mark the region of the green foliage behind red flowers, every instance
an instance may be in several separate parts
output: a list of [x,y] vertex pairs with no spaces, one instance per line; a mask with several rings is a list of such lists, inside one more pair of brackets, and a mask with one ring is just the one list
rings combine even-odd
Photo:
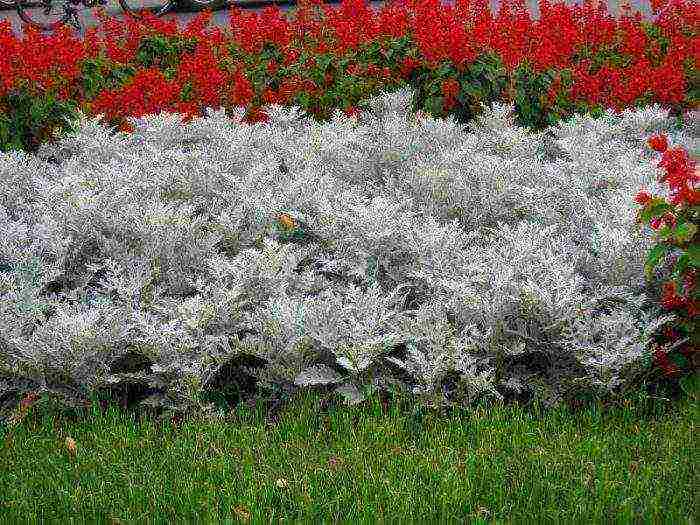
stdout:
[[[109,122],[126,130],[125,118],[162,110],[182,112],[187,119],[200,114],[204,106],[224,107],[245,106],[247,122],[266,119],[260,107],[267,103],[297,104],[317,119],[327,119],[335,107],[353,114],[364,100],[381,89],[410,83],[420,93],[416,107],[437,116],[452,114],[462,123],[471,118],[481,105],[498,99],[516,102],[518,123],[538,129],[574,113],[599,112],[607,106],[617,110],[659,102],[676,113],[698,105],[698,13],[692,2],[674,1],[655,22],[642,22],[639,15],[614,19],[601,8],[540,2],[541,19],[532,21],[521,0],[507,0],[495,16],[491,13],[485,0],[457,0],[455,6],[444,6],[436,0],[413,0],[389,4],[376,14],[359,0],[347,1],[337,10],[313,0],[302,2],[295,18],[289,21],[275,8],[266,8],[260,15],[233,9],[227,30],[209,26],[210,14],[205,12],[181,29],[176,22],[154,19],[141,23],[131,20],[117,21],[101,14],[101,27],[90,29],[83,40],[76,39],[68,27],[49,37],[27,28],[21,41],[14,36],[7,21],[0,28],[0,150],[19,146],[30,149],[65,123],[55,115],[58,107],[67,115],[79,107],[88,114],[104,113]],[[42,101],[29,113],[34,122],[12,117],[12,97],[22,93]]]
[[[47,36],[27,28],[21,41],[14,36],[8,23],[0,24],[0,149],[33,149],[57,128],[65,128],[78,107],[88,115],[103,113],[108,122],[128,132],[126,117],[164,111],[181,112],[186,120],[201,114],[204,107],[246,107],[248,123],[267,119],[261,107],[266,104],[298,105],[318,120],[328,118],[336,107],[352,115],[364,101],[382,89],[410,84],[418,95],[413,107],[441,118],[450,114],[463,123],[473,117],[483,102],[514,101],[518,124],[539,129],[577,113],[600,113],[605,108],[621,109],[659,103],[676,113],[698,107],[698,11],[693,2],[674,0],[654,22],[643,22],[639,15],[614,19],[601,8],[540,2],[540,20],[532,20],[521,0],[506,0],[496,15],[491,13],[485,0],[456,0],[455,6],[444,6],[436,0],[411,0],[387,5],[376,15],[359,0],[345,1],[338,10],[314,1],[302,1],[294,19],[288,20],[275,8],[266,8],[260,15],[233,9],[227,30],[209,26],[210,13],[205,12],[181,29],[174,20],[118,21],[100,14],[101,27],[89,30],[83,40],[75,38],[70,27]],[[654,228],[667,221],[660,234],[668,237],[648,258],[652,267],[673,241],[683,251],[674,280],[664,289],[663,305],[686,315],[678,326],[666,329],[668,339],[692,338],[675,355],[696,345],[697,294],[693,295],[697,273],[697,233],[687,236],[697,222],[697,203],[679,181],[689,180],[687,157],[666,148],[659,137],[651,145],[662,153],[676,202],[666,203],[650,196],[640,217]],[[659,351],[655,361],[665,369],[672,370],[667,352]]]

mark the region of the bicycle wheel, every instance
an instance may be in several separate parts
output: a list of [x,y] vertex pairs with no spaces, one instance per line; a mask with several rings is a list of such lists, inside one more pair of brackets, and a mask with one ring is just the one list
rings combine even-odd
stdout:
[[159,17],[171,11],[177,4],[176,0],[119,0],[119,2],[124,11],[137,18],[141,18],[146,14],[151,14],[157,17]]
[[17,0],[15,4],[17,12],[21,20],[30,25],[46,31],[52,31],[65,24],[70,18],[70,12],[66,9],[64,1],[46,0]]

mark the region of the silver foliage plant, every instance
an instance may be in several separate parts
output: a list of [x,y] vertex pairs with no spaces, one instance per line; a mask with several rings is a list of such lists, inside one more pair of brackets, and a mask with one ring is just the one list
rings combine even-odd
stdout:
[[[231,119],[220,109],[187,123],[168,113],[133,120],[134,134],[113,133],[96,118],[81,118],[72,133],[32,154],[11,151],[0,158],[0,397],[33,389],[62,393],[67,402],[80,403],[90,391],[111,385],[137,383],[152,388],[144,402],[163,407],[211,409],[198,395],[213,384],[226,365],[245,355],[263,364],[243,367],[263,385],[330,386],[355,403],[370,389],[397,386],[420,396],[427,402],[468,403],[482,395],[502,399],[505,391],[528,392],[547,404],[556,402],[573,386],[603,393],[625,387],[644,371],[651,331],[667,318],[643,278],[642,265],[653,239],[635,225],[634,193],[643,186],[665,195],[646,137],[661,130],[683,145],[698,145],[688,129],[675,129],[667,112],[658,106],[595,119],[578,117],[538,134],[514,125],[512,106],[495,104],[467,126],[448,119],[419,118],[410,112],[410,89],[377,95],[357,120],[335,113],[331,122],[317,123],[296,108],[268,106],[269,123],[243,124],[241,107]],[[281,212],[294,218],[299,235],[289,237],[279,225]]]

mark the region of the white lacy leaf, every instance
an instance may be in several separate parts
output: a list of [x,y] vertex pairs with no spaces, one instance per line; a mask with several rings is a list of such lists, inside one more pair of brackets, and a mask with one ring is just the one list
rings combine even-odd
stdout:
[[350,371],[356,373],[361,372],[365,370],[370,367],[373,361],[369,358],[358,358],[352,361],[346,357],[338,357],[337,360],[338,364],[339,364]]
[[329,367],[323,364],[314,366],[308,368],[302,372],[294,379],[294,383],[299,386],[308,386],[319,385],[336,384],[342,381],[342,377],[335,371]]

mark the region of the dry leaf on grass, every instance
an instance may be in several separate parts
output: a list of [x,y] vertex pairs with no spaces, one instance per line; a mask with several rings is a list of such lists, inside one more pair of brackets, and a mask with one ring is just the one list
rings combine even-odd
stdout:
[[243,506],[238,506],[233,509],[235,515],[241,520],[245,521],[249,521],[251,517],[251,515],[249,511]]
[[637,463],[639,462],[631,462],[629,466],[629,470],[630,474],[634,475],[637,472],[639,464]]
[[288,486],[288,482],[287,480],[283,478],[280,478],[276,480],[276,486],[279,488],[284,488]]
[[76,451],[76,444],[74,439],[68,436],[65,440],[65,444],[67,449],[69,453],[72,457],[75,457]]

